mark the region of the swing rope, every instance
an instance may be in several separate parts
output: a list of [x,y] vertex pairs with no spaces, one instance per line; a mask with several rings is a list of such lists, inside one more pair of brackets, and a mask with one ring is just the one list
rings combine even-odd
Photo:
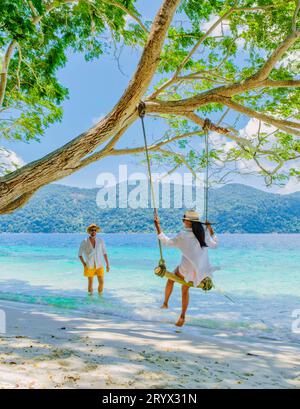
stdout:
[[[211,127],[212,123],[211,122],[207,117],[204,121],[203,128],[204,133],[205,137],[205,157],[206,163],[204,186],[204,208],[205,222],[209,221],[208,220],[208,215],[209,193],[209,131]],[[236,304],[236,302],[221,289],[217,287],[213,283],[212,285],[215,290],[220,294],[222,295],[234,304]]]
[[211,126],[211,121],[207,118],[204,120],[203,129],[205,137],[205,157],[206,161],[204,186],[204,208],[205,222],[209,221],[208,220],[208,212],[209,192],[209,130]]
[[[151,195],[153,204],[154,212],[154,217],[158,216],[158,210],[156,202],[156,198],[151,168],[151,164],[148,145],[145,127],[144,119],[146,111],[146,107],[144,102],[142,101],[141,101],[138,106],[138,112],[141,119],[144,141],[146,156],[148,172],[149,179],[150,183]],[[160,272],[161,273],[157,274],[163,277],[167,271],[166,264],[164,259],[163,254],[162,244],[160,240],[158,240],[158,243],[160,255],[159,263],[158,267],[160,268]]]
[[[146,112],[146,105],[142,100],[138,106],[138,111],[142,124],[143,135],[146,155],[148,173],[150,184],[151,194],[154,211],[154,216],[158,216],[158,211],[154,186],[151,168],[151,162],[149,152],[149,148],[146,133],[144,119]],[[212,124],[210,120],[206,118],[202,127],[205,135],[205,146],[206,168],[205,172],[204,195],[204,208],[205,222],[209,221],[208,220],[209,194],[209,131]],[[174,279],[174,274],[168,272],[163,255],[162,243],[158,239],[158,243],[160,255],[159,264],[155,271],[156,275],[162,277],[166,276],[168,278]],[[203,289],[205,292],[213,288],[222,295],[234,304],[237,303],[222,290],[214,285],[209,277],[205,277],[198,287]],[[178,279],[177,282],[187,285],[183,280]]]
[[[139,116],[141,120],[144,140],[145,150],[147,163],[148,173],[153,204],[154,210],[154,216],[158,216],[158,211],[152,175],[150,158],[145,126],[144,119],[146,112],[146,105],[142,100],[137,107]],[[191,283],[187,283],[180,279],[173,273],[168,272],[165,261],[163,255],[162,243],[158,239],[158,243],[160,254],[159,265],[155,269],[155,274],[161,277],[166,277],[185,285],[192,286]],[[208,134],[211,123],[210,119],[205,119],[203,126],[203,130],[206,136],[206,165],[205,198],[205,203],[206,221],[208,216],[208,162],[209,158],[208,141]],[[201,282],[198,287],[206,291],[208,291],[214,286],[210,277],[205,277]]]

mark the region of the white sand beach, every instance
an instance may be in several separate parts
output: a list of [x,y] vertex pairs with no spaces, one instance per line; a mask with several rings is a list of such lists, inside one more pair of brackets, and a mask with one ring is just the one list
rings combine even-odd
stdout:
[[197,328],[197,333],[193,335],[184,328],[180,331],[171,325],[147,322],[132,322],[106,315],[95,317],[82,316],[77,312],[41,306],[1,301],[0,308],[6,312],[7,332],[0,335],[0,388],[177,388],[300,388],[300,346],[279,341],[263,339],[258,340],[213,330]]

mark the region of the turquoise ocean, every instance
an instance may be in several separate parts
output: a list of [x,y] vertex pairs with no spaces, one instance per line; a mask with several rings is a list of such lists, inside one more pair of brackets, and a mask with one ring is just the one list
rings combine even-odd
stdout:
[[[106,234],[102,236],[106,243],[111,264],[111,272],[105,275],[105,293],[101,298],[96,294],[90,298],[86,292],[86,280],[83,276],[82,268],[77,256],[78,247],[85,234],[15,234],[1,233],[0,238],[0,300],[4,300],[41,305],[50,305],[63,311],[70,310],[79,311],[82,315],[100,317],[103,313],[134,321],[148,321],[173,325],[180,312],[181,300],[180,288],[177,284],[171,299],[169,311],[163,311],[159,308],[163,299],[165,280],[154,275],[153,270],[157,263],[158,253],[156,236],[149,234]],[[300,235],[271,234],[267,235],[245,234],[219,234],[220,245],[218,249],[209,249],[211,263],[222,268],[214,274],[215,290],[206,293],[201,290],[191,289],[190,298],[189,318],[185,330],[201,334],[202,328],[208,328],[224,333],[255,337],[262,339],[288,340],[300,344],[300,334],[292,330],[293,314],[297,308],[300,316]],[[175,249],[167,249],[165,253],[168,267],[173,270],[180,260],[180,253]]]

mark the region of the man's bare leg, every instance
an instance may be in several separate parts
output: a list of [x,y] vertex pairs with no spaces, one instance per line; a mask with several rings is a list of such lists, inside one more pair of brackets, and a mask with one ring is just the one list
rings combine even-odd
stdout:
[[189,301],[189,287],[185,285],[182,285],[182,311],[180,316],[176,324],[176,326],[180,327],[184,325],[185,321],[185,315],[188,307]]
[[93,294],[93,277],[88,277],[88,294],[91,295]]
[[169,279],[168,279],[165,290],[165,298],[163,304],[161,308],[166,309],[168,308],[168,305],[169,299],[172,293],[174,285],[174,281]]
[[97,276],[98,278],[98,291],[99,295],[103,293],[104,284],[104,280],[103,276]]

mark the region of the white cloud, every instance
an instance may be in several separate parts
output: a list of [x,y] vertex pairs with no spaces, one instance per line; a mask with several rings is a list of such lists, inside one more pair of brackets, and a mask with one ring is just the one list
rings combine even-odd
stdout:
[[[253,118],[251,119],[250,119],[245,127],[239,130],[239,132],[240,136],[246,138],[250,140],[256,139],[259,130],[259,126],[260,126],[260,132],[263,133],[270,133],[275,132],[276,128],[267,124],[261,121],[261,127],[260,125],[260,121],[257,119]],[[271,140],[268,141],[271,142]]]
[[[222,148],[224,154],[221,154],[220,157],[221,160],[225,160],[227,155],[230,150],[236,148],[237,146],[236,142],[228,139],[226,136],[218,134],[219,133],[213,132],[212,131],[209,138],[210,144],[213,148],[218,149]],[[225,164],[221,161],[216,160],[217,165],[221,166],[225,166]]]
[[261,170],[254,160],[250,160],[240,159],[237,163],[237,167],[238,169],[241,173],[258,172]]
[[217,146],[226,142],[226,137],[216,132],[211,132],[209,136],[210,143],[214,146]]
[[286,57],[276,64],[276,68],[278,68],[281,66],[285,67],[289,67],[291,70],[297,74],[299,74],[299,67],[300,55],[300,51],[292,51],[287,54]]
[[237,46],[240,51],[245,47],[246,42],[244,38],[240,37],[236,40],[236,42]]
[[[259,120],[252,118],[248,122],[244,128],[240,129],[239,133],[241,137],[246,138],[254,142],[255,145],[258,141],[257,136],[259,128]],[[267,134],[268,136],[267,140],[262,147],[265,149],[271,149],[278,142],[274,132],[278,128],[276,128],[263,122],[262,121],[260,129],[261,134]],[[237,165],[239,169],[242,173],[249,171],[254,172],[258,172],[262,169],[259,168],[254,160],[239,160]],[[278,193],[283,194],[290,193],[300,190],[299,183],[295,178],[291,178],[284,188],[280,188],[280,192],[279,190]],[[258,160],[265,170],[271,171],[275,169],[276,163],[265,158]],[[281,171],[288,172],[290,168],[299,166],[298,159],[293,161],[288,161],[282,166]],[[298,186],[297,190],[293,190]]]
[[[255,146],[258,142],[257,137],[260,125],[260,133],[269,135],[267,142],[265,142],[263,147],[266,149],[271,149],[277,141],[276,137],[273,133],[277,129],[274,127],[262,122],[259,126],[260,121],[254,118],[251,118],[244,127],[239,130],[239,136],[251,141]],[[210,136],[210,147],[217,149],[222,149],[223,152],[220,156],[221,161],[216,161],[216,164],[221,167],[225,167],[225,165],[222,161],[226,160],[227,154],[233,149],[238,147],[236,143],[225,136],[211,131]],[[258,173],[262,170],[252,158],[252,160],[240,159],[236,163],[237,170],[242,174]],[[285,194],[300,190],[299,183],[297,180],[292,178],[285,187],[281,189],[279,193]],[[272,172],[277,164],[264,157],[259,159],[260,165],[266,170]],[[298,159],[294,161],[289,161],[285,163],[281,170],[284,172],[288,172],[290,168],[295,167],[296,169],[299,165]]]
[[127,14],[125,17],[125,29],[128,30],[130,25],[131,24],[135,22],[135,20],[131,16]]
[[282,195],[287,194],[298,192],[300,191],[300,183],[297,179],[296,177],[291,177],[288,182],[284,187],[278,189],[276,193],[278,193]]
[[[257,143],[257,137],[259,130],[261,134],[270,134],[276,130],[276,128],[265,123],[261,122],[257,119],[251,118],[245,126],[245,127],[239,130],[239,135],[244,138]],[[238,169],[241,173],[254,172],[258,172],[262,170],[260,168],[254,160],[250,160],[240,159],[237,164]],[[265,159],[264,160],[260,159],[260,164],[267,170],[272,171],[274,166],[272,163]],[[271,144],[277,140],[272,134],[268,138],[268,142],[264,146],[266,149]]]
[[24,161],[14,152],[10,150],[3,147],[0,147],[0,176],[2,176],[8,171],[13,171],[20,167],[24,165]]

